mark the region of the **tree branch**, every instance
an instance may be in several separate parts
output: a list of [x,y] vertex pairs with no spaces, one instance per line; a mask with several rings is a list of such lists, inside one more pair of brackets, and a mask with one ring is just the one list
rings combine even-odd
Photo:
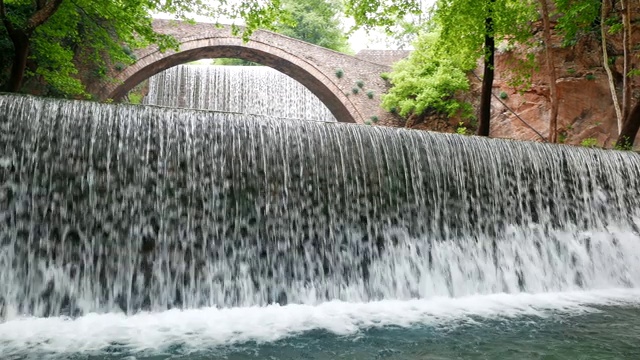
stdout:
[[6,7],[4,1],[5,0],[0,0],[0,18],[6,29],[10,37],[13,37],[14,32],[15,34],[15,29],[12,23],[11,22],[8,18],[6,12]]
[[57,11],[63,0],[38,0],[38,9],[31,17],[28,22],[25,32],[29,33],[33,32],[36,28],[44,23]]

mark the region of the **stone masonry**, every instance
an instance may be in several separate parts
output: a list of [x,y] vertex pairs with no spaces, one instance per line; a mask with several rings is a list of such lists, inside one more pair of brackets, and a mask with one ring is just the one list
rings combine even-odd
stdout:
[[325,104],[340,122],[364,123],[369,122],[389,126],[402,126],[404,121],[380,108],[380,95],[387,91],[389,85],[380,75],[391,70],[390,66],[373,61],[344,54],[272,32],[260,30],[253,33],[247,42],[232,34],[230,27],[206,23],[191,24],[173,20],[154,20],[154,27],[157,32],[174,36],[181,44],[179,50],[162,52],[155,46],[136,51],[137,62],[121,71],[112,70],[110,77],[116,80],[105,84],[97,84],[96,92],[103,99],[120,100],[135,86],[146,79],[168,68],[181,64],[207,58],[239,58],[259,63],[273,68],[293,78],[308,88]]

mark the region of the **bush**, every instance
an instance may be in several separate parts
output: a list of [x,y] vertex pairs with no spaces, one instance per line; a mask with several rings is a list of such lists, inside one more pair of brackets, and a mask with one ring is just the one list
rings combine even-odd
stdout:
[[508,95],[506,92],[502,91],[501,92],[499,95],[500,99],[504,100],[507,99]]
[[352,92],[353,94],[357,94],[359,93],[359,89],[358,87],[354,87],[353,89],[352,87]]
[[372,91],[367,91],[367,93],[366,94],[369,99],[373,99],[374,95],[374,92]]
[[598,143],[597,139],[593,138],[586,138],[581,141],[580,145],[586,147],[597,147],[598,145]]
[[339,68],[335,70],[335,73],[336,77],[340,79],[341,78],[344,76],[344,71],[341,69]]
[[364,85],[364,82],[362,80],[358,80],[357,79],[356,84],[357,87],[362,89]]
[[372,118],[370,118],[372,122],[377,123],[379,120],[378,116],[374,115],[372,116],[370,117]]
[[430,110],[452,116],[459,114],[464,118],[468,118],[473,112],[470,104],[457,100],[456,95],[469,89],[470,85],[466,73],[475,66],[475,60],[471,61],[464,59],[473,58],[462,55],[450,55],[438,47],[439,34],[435,33],[420,35],[414,45],[415,49],[408,58],[396,63],[390,76],[390,81],[393,86],[387,94],[383,96],[382,106],[389,111],[394,108],[404,117],[414,114],[421,115]]
[[464,123],[463,122],[459,122],[458,126],[456,129],[456,133],[460,135],[467,135],[467,129]]

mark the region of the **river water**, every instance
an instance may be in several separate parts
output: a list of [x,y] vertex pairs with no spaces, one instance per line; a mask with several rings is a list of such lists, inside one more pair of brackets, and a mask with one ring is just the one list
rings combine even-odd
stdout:
[[639,226],[640,156],[630,153],[325,122],[288,120],[275,116],[68,101],[2,94],[0,104],[0,359],[23,359],[483,359],[640,359],[640,243]]

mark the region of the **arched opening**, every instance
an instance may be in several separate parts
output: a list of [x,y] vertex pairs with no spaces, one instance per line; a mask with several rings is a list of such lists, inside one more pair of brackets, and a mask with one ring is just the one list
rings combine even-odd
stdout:
[[299,120],[329,122],[338,121],[323,102],[304,86],[292,78],[270,67],[240,59],[228,58],[217,59],[207,59],[173,67],[154,75],[137,86],[122,100],[129,103],[211,111],[223,113],[238,114],[284,120]]
[[289,76],[300,83],[308,89],[324,103],[338,121],[343,122],[356,122],[357,113],[354,107],[336,86],[319,71],[310,66],[306,68],[297,63],[305,61],[301,59],[297,59],[289,53],[291,59],[287,59],[269,52],[247,46],[229,45],[216,45],[210,46],[197,47],[171,54],[163,54],[159,52],[155,52],[142,58],[135,64],[121,73],[116,77],[122,82],[109,92],[108,98],[118,101],[124,97],[132,89],[144,80],[165,70],[175,66],[204,59],[217,58],[236,58],[254,62],[263,65],[268,66]]

